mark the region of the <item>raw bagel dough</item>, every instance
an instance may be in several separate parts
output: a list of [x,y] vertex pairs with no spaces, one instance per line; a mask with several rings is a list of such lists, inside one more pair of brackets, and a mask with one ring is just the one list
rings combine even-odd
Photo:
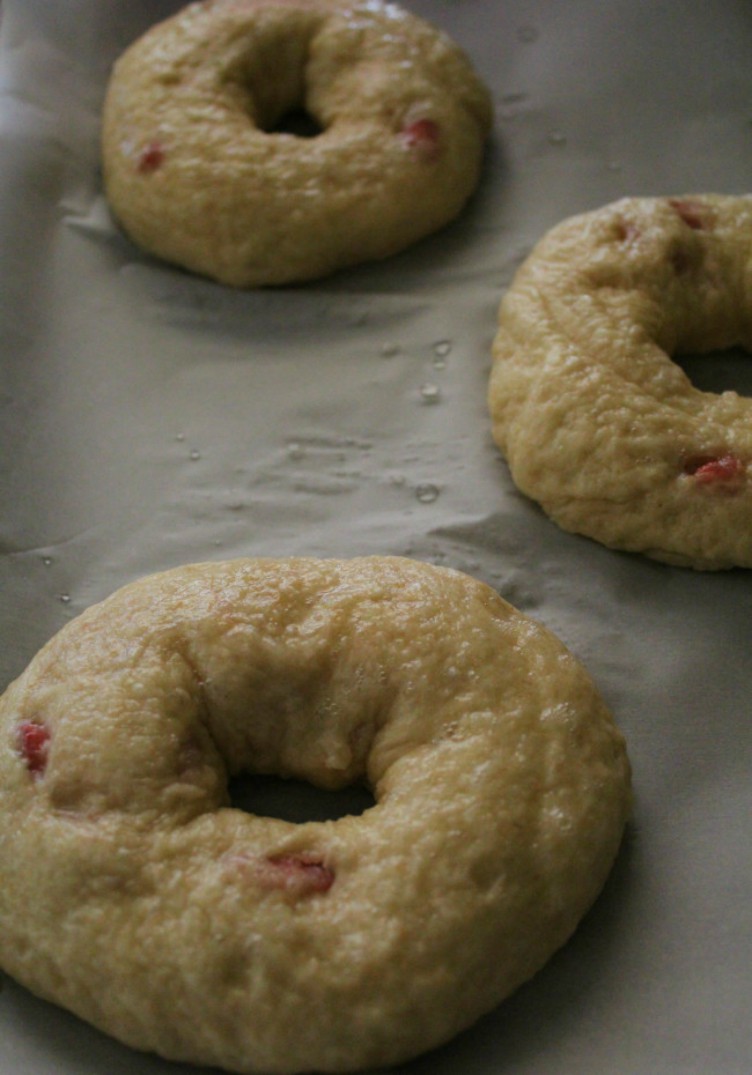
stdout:
[[489,392],[494,437],[506,457],[515,483],[561,526],[615,548],[636,551],[669,563],[707,570],[752,565],[752,401],[732,391],[716,394],[698,390],[670,356],[740,347],[752,350],[752,197],[697,195],[673,198],[628,198],[560,223],[541,240],[517,274],[501,303]]
[[[624,742],[584,669],[551,634],[513,609],[489,588],[458,572],[394,557],[347,560],[247,560],[188,566],[134,582],[71,622],[45,646],[0,701],[0,965],[22,983],[131,1045],[173,1058],[245,1072],[339,1071],[399,1062],[443,1041],[478,1018],[534,973],[569,936],[603,885],[619,844],[631,800]],[[359,816],[301,824],[245,813],[228,805],[227,777],[242,770],[296,777],[330,789],[367,780],[377,804]]]
[[[443,33],[394,4],[366,0],[215,0],[195,3],[151,29],[125,52],[114,68],[103,112],[103,157],[106,192],[116,215],[133,241],[166,260],[234,286],[257,286],[308,280],[352,264],[391,255],[447,223],[459,212],[477,184],[484,142],[491,125],[491,98],[462,51]],[[314,138],[274,130],[294,110],[305,110],[322,129]]]

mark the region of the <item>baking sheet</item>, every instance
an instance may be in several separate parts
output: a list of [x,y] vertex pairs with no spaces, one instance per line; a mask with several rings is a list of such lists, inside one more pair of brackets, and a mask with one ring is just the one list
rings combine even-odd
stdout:
[[[748,572],[698,574],[623,555],[561,532],[515,490],[491,441],[485,394],[497,303],[516,266],[538,236],[562,217],[627,195],[748,191],[752,152],[752,12],[746,0],[610,0],[407,0],[406,6],[448,30],[468,51],[495,94],[496,122],[480,190],[461,220],[398,257],[300,288],[237,293],[166,267],[134,249],[113,227],[101,196],[97,146],[99,106],[111,61],[142,30],[180,5],[166,0],[4,0],[0,36],[0,412],[0,688],[18,674],[43,642],[77,612],[138,575],[193,560],[246,555],[396,553],[447,564],[477,575],[557,633],[586,664],[626,732],[635,771],[636,811],[620,859],[601,899],[571,942],[533,982],[451,1044],[402,1068],[406,1074],[623,1075],[742,1075],[750,1070],[750,789],[749,648],[752,578]],[[133,1053],[4,979],[0,993],[0,1074],[155,1075],[192,1070]],[[724,356],[724,378],[752,395],[743,357]],[[712,358],[690,367],[705,377]]]

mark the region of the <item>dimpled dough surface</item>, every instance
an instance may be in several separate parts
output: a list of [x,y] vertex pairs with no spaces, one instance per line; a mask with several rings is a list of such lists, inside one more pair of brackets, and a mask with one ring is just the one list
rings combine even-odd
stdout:
[[565,220],[544,236],[517,274],[501,303],[489,394],[494,436],[506,457],[516,484],[565,529],[585,534],[609,546],[642,553],[678,565],[704,569],[752,566],[752,401],[730,390],[719,394],[697,390],[671,355],[717,351],[737,346],[752,350],[752,198],[704,194],[674,198],[625,198],[603,208]]
[[[337,1070],[397,1062],[441,1042],[473,1021],[536,971],[572,931],[600,889],[616,852],[630,804],[629,774],[623,741],[584,669],[551,634],[513,609],[487,587],[457,572],[392,557],[349,560],[245,560],[185,567],[133,583],[75,619],[47,644],[0,700],[0,963],[17,980],[132,1045],[171,1057],[243,1071]],[[360,816],[300,824],[247,814],[228,805],[227,776],[242,770],[295,776],[330,789],[366,779],[377,803]],[[49,740],[24,754],[19,730],[31,727]]]
[[[445,34],[393,4],[331,0],[217,0],[213,3],[195,3],[154,27],[128,49],[114,67],[103,114],[103,161],[107,195],[118,219],[135,242],[163,258],[236,287],[278,284],[315,278],[347,265],[388,256],[447,223],[459,212],[476,185],[492,112],[490,97],[463,53]],[[316,137],[300,137],[273,129],[288,112],[305,110],[322,129]]]

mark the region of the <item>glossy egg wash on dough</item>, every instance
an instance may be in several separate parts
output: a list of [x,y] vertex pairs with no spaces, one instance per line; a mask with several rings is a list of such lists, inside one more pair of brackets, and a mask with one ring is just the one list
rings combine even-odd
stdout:
[[[244,560],[186,566],[132,583],[69,623],[44,647],[0,700],[0,967],[32,991],[65,1007],[133,1048],[235,1072],[337,1072],[400,1063],[451,1038],[532,976],[569,937],[602,888],[619,847],[630,808],[630,775],[624,740],[586,671],[553,635],[503,601],[492,589],[456,571],[399,558],[377,557],[349,560]],[[227,781],[238,772],[294,777],[331,790],[363,781],[375,803],[361,814],[301,823],[246,812],[231,805]]]
[[514,482],[564,529],[583,534],[613,548],[637,552],[676,565],[708,570],[752,566],[752,400],[732,390],[716,393],[697,389],[673,356],[701,355],[736,347],[752,351],[750,272],[752,261],[752,197],[705,194],[679,197],[629,198],[567,220],[553,228],[534,249],[501,301],[489,395],[494,437],[508,461]]
[[463,51],[444,33],[392,3],[334,0],[214,0],[194,3],[151,29],[128,49],[114,66],[104,106],[102,144],[105,190],[113,211],[122,228],[139,246],[167,261],[235,287],[287,284],[317,278],[347,266],[392,255],[448,223],[461,211],[477,184],[492,117],[491,97]]

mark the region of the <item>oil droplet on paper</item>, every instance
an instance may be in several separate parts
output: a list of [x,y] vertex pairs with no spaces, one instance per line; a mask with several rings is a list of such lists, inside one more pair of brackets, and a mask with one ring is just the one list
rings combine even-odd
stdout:
[[439,402],[441,395],[441,391],[439,387],[432,383],[424,383],[420,389],[421,398],[424,403],[433,404]]
[[529,99],[528,94],[520,92],[505,93],[501,98],[500,108],[499,111],[502,118],[510,119],[515,117],[522,109]]
[[415,494],[417,500],[424,504],[432,503],[438,499],[440,491],[438,487],[432,483],[421,483],[416,487]]

